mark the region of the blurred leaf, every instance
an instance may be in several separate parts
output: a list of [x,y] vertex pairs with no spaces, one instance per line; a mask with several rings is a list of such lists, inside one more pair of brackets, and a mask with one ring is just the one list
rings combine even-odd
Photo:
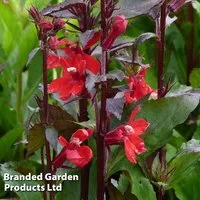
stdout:
[[41,82],[42,74],[42,55],[40,51],[37,52],[37,53],[30,62],[30,64],[28,66],[28,78],[27,85],[24,96],[23,102],[26,103],[34,94],[34,93],[38,87],[40,82]]
[[[42,199],[41,192],[22,192],[19,190],[20,191],[16,191],[16,193],[20,198],[22,200],[37,200]],[[5,181],[4,180],[5,184],[9,184],[11,186],[21,186],[25,184],[28,186],[32,186],[40,184],[39,183],[35,181],[18,181],[14,180],[16,181]],[[5,173],[7,173],[11,175],[19,175],[17,176],[22,175],[16,171],[14,171],[14,170],[4,166],[0,166],[0,172],[2,177]]]
[[200,68],[194,68],[191,73],[190,76],[190,78],[189,79],[191,84],[193,88],[200,88]]
[[119,0],[118,7],[121,9],[117,9],[114,13],[114,17],[116,15],[124,15],[128,18],[131,18],[142,15],[152,15],[153,9],[154,8],[161,5],[162,1],[163,0]]
[[11,129],[13,128],[13,126],[17,123],[16,112],[17,111],[15,111],[10,107],[9,106],[7,102],[2,99],[0,99],[0,113],[4,113],[0,115],[0,129],[2,132],[6,131],[6,132]]
[[4,159],[7,155],[8,156],[7,154],[10,150],[18,138],[22,135],[23,131],[23,128],[19,127],[14,127],[16,128],[12,129],[0,138],[0,160]]
[[27,149],[27,155],[29,155],[33,153],[39,149],[44,145],[45,141],[45,129],[43,124],[35,124],[29,131],[27,139],[28,140]]

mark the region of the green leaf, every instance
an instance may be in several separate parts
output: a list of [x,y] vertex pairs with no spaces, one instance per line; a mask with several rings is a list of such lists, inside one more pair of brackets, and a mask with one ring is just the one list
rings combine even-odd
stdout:
[[127,17],[127,18],[131,18],[142,15],[150,15],[153,8],[160,5],[162,2],[162,0],[119,0],[118,7],[121,9],[117,9],[114,13],[114,15],[123,15]]
[[23,128],[19,127],[15,127],[15,128],[11,130],[4,135],[0,138],[0,160],[4,159],[5,158],[12,147],[12,146],[20,136],[21,136],[23,132]]
[[193,88],[200,88],[200,68],[194,68],[191,73],[190,76],[190,78],[189,79],[191,84]]
[[145,176],[142,172],[139,166],[131,164],[127,159],[125,156],[124,152],[122,151],[122,147],[112,147],[112,154],[108,161],[108,166],[107,177],[109,177],[115,173],[119,171],[123,171],[127,172],[125,173],[128,178],[131,185],[131,192],[140,200],[156,200],[156,196],[152,186],[150,182]]
[[27,149],[27,155],[29,155],[33,153],[39,149],[44,145],[45,141],[45,129],[43,124],[37,124],[33,126],[29,131],[27,139],[28,140]]
[[182,145],[181,149],[179,153],[168,165],[168,170],[170,173],[171,171],[170,176],[167,182],[168,186],[168,189],[172,187],[174,187],[180,183],[183,182],[184,178],[190,174],[193,169],[195,165],[200,159],[200,141],[198,140],[193,139],[188,142]]
[[157,100],[152,100],[145,103],[140,112],[137,116],[137,118],[143,118],[147,120],[150,124],[150,126],[148,129],[146,134],[144,135],[145,145],[146,146],[148,151],[146,155],[161,147],[169,141],[172,135],[172,131],[174,127],[184,122],[192,111],[196,108],[199,102],[199,98],[196,98],[192,96],[185,94],[182,95],[169,97],[168,97]]
[[13,125],[15,125],[17,120],[16,117],[16,112],[10,107],[9,106],[8,102],[7,102],[2,99],[0,99],[0,113],[4,113],[0,115],[0,130],[4,132],[5,130],[5,132],[13,128]]
[[119,191],[123,194],[127,191],[129,186],[129,182],[128,178],[125,174],[121,174],[118,182],[118,187]]
[[199,180],[200,174],[200,162],[198,162],[193,168],[182,180],[182,181],[175,185],[174,188],[176,196],[181,200],[186,200],[190,199],[195,200],[199,200],[200,192],[199,188],[200,184],[200,178]]
[[[80,200],[80,180],[78,181],[64,181],[63,190],[61,192],[57,193],[56,198],[56,200],[71,199],[76,200]],[[80,174],[79,171],[66,171],[68,175],[69,174],[73,175],[78,175],[80,178]]]
[[[42,199],[41,193],[39,192],[26,192],[16,191],[16,193],[20,198],[22,200],[37,200]],[[5,184],[9,184],[11,186],[21,186],[25,184],[29,186],[39,185],[39,183],[34,181],[5,181],[4,180]],[[0,168],[0,171],[2,178],[6,172],[7,173],[11,175],[22,175],[16,171],[13,171],[15,170],[9,168],[2,165]]]
[[38,51],[35,56],[31,59],[30,64],[28,66],[28,76],[27,87],[25,91],[23,102],[25,103],[33,96],[35,92],[38,87],[39,83],[41,82],[42,74],[42,55],[40,51]]

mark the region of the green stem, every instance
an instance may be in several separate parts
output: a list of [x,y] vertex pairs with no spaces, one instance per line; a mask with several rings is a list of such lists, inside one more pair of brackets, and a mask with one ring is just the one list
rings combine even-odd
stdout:
[[[22,71],[20,71],[19,73],[18,71],[17,78],[17,85],[16,92],[17,100],[16,105],[17,121],[19,125],[23,125],[23,117],[22,106],[23,108],[22,101]],[[18,155],[20,160],[23,160],[24,158],[24,145],[23,143],[19,143],[18,150]],[[19,137],[19,142],[23,140],[24,138],[24,132],[22,132],[20,138]]]

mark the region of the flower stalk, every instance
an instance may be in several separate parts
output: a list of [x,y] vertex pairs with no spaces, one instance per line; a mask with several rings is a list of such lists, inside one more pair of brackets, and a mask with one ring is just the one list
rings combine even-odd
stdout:
[[[105,186],[106,166],[106,146],[104,141],[104,137],[107,131],[107,112],[106,108],[107,94],[107,83],[103,81],[101,88],[101,102],[100,119],[98,131],[97,136],[97,167],[98,165],[97,172],[97,200],[103,200],[106,186]],[[101,25],[102,33],[101,40],[101,44],[103,47],[103,42],[106,35],[107,35],[106,30],[106,19],[105,10],[106,2],[105,0],[101,0]],[[107,70],[108,58],[107,53],[104,48],[102,48],[101,61],[101,75],[106,75],[108,68]]]
[[[157,41],[158,53],[158,95],[158,99],[163,97],[165,96],[164,77],[164,70],[165,52],[165,37],[166,23],[167,11],[166,13],[167,4],[165,0],[163,4],[161,7],[161,12],[159,21],[157,23],[157,27],[156,27],[158,39]],[[162,147],[158,150],[159,154],[159,158],[161,165],[161,167],[165,172],[166,168],[166,151],[165,147]],[[163,187],[161,186],[158,191],[158,192],[157,196],[158,200],[162,200],[164,197],[165,191]]]
[[[46,127],[48,124],[48,118],[49,114],[48,105],[48,79],[47,66],[47,62],[48,48],[47,37],[42,38],[45,40],[41,41],[42,54],[43,60],[43,120]],[[49,143],[45,137],[45,144],[46,154],[47,164],[48,170],[47,168],[48,173],[52,173],[51,156],[50,146]],[[50,193],[50,200],[54,200],[55,199],[55,195],[53,191],[51,192]],[[50,183],[51,186],[53,184],[51,180]],[[43,173],[45,173],[44,171]]]

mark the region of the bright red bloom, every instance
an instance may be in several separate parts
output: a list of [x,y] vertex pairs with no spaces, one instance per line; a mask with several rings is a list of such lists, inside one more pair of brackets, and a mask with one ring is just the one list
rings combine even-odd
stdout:
[[124,33],[127,27],[128,23],[128,22],[125,18],[125,16],[121,15],[122,16],[117,16],[114,18],[114,22],[113,23],[110,31],[107,37],[103,43],[103,47],[106,49],[112,48],[111,47],[112,45],[117,38],[118,37],[123,33]]
[[131,115],[127,124],[123,125],[122,125],[111,131],[105,136],[105,141],[106,145],[119,144],[122,142],[124,143],[124,147],[126,156],[129,161],[134,164],[137,162],[136,159],[136,154],[140,154],[146,151],[147,151],[144,144],[143,140],[138,136],[142,135],[145,132],[149,125],[149,123],[143,119],[138,119],[134,121],[133,121],[140,108],[139,105],[131,114]]
[[[57,47],[61,45],[65,45],[66,47],[59,49],[63,52],[63,56],[59,56],[55,54],[49,55],[48,58],[48,68],[56,68],[61,67],[63,68],[62,75],[61,77],[52,81],[49,85],[49,92],[52,93],[56,93],[54,92],[60,93],[60,99],[65,100],[69,98],[73,95],[81,95],[85,88],[86,70],[87,70],[91,71],[94,75],[98,73],[100,69],[100,64],[98,60],[97,60],[93,57],[89,55],[84,53],[77,45],[76,43],[70,43],[66,41],[66,43],[65,44],[63,40],[59,41],[54,38],[52,38],[51,43],[55,42],[55,47]],[[53,43],[52,46],[54,48]]]
[[59,139],[60,144],[64,147],[63,148],[61,152],[60,152],[54,160],[53,163],[54,168],[58,168],[62,167],[63,163],[67,160],[68,160],[78,167],[82,168],[89,163],[93,156],[93,153],[91,149],[87,146],[80,146],[80,144],[86,140],[92,135],[93,131],[93,129],[87,129],[89,130],[83,129],[79,129],[71,137],[69,143],[64,137],[60,136]]
[[130,92],[126,92],[125,95],[125,100],[128,104],[129,103],[135,102],[141,99],[145,96],[149,94],[151,94],[151,96],[153,99],[156,98],[157,94],[157,92],[150,87],[146,82],[145,80],[146,72],[146,68],[142,68],[139,73],[134,76],[129,76],[129,79],[127,81],[129,85]]

